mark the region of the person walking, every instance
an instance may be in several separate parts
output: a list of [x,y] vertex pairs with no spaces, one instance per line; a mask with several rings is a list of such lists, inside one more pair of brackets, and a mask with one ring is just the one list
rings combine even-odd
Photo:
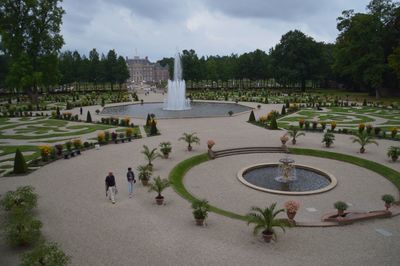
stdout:
[[116,185],[115,178],[112,172],[109,172],[109,173],[105,180],[106,194],[106,198],[108,195],[108,198],[113,202],[111,203],[115,204],[115,197],[117,189],[116,190]]
[[129,198],[131,198],[133,193],[134,182],[135,184],[136,182],[136,181],[135,177],[134,172],[133,172],[131,167],[128,168],[127,176],[128,186]]

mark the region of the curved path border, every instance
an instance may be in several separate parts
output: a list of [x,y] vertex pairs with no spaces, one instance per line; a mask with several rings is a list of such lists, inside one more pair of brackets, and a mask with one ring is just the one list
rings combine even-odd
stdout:
[[[375,162],[349,155],[338,153],[317,150],[297,148],[290,148],[288,152],[298,155],[311,156],[336,160],[353,164],[365,168],[381,175],[387,179],[395,185],[399,191],[397,198],[399,198],[400,192],[400,173],[390,168]],[[190,202],[199,200],[186,189],[183,183],[183,179],[186,173],[192,168],[211,159],[209,157],[207,153],[191,157],[179,163],[172,169],[169,175],[169,179],[174,190],[179,195]],[[246,216],[239,214],[210,205],[210,211],[227,217],[246,221]],[[318,221],[318,223],[311,224],[309,223],[303,225],[297,222],[297,226],[330,226],[339,225],[339,223],[326,223]],[[396,211],[393,216],[400,214],[400,211]],[[229,155],[235,155],[234,153]]]

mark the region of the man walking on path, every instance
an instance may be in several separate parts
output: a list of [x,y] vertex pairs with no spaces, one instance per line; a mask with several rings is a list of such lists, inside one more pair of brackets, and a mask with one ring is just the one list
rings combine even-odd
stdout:
[[128,168],[127,176],[128,186],[129,198],[133,197],[132,196],[133,191],[134,183],[136,183],[134,172],[133,172],[131,167]]
[[106,197],[108,194],[108,197],[112,202],[114,205],[115,203],[116,185],[115,178],[112,172],[109,172],[109,173],[105,180],[106,192]]

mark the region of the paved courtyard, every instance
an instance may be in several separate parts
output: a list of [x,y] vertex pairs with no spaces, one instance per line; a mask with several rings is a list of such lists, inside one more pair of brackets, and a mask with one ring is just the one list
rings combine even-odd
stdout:
[[[145,162],[141,151],[143,143],[153,148],[163,141],[171,141],[173,150],[169,159],[157,159],[154,164],[154,175],[166,178],[173,167],[186,158],[207,152],[206,141],[212,138],[216,143],[214,149],[254,146],[279,146],[282,131],[270,131],[247,123],[248,113],[232,117],[159,120],[157,125],[163,135],[154,137],[145,137],[126,144],[109,145],[85,152],[79,157],[68,160],[58,160],[26,176],[0,178],[0,195],[21,185],[33,185],[40,197],[36,216],[43,222],[43,233],[47,240],[58,242],[66,253],[72,256],[72,265],[385,265],[400,265],[400,216],[389,219],[373,220],[342,227],[316,228],[292,228],[278,235],[278,242],[266,245],[259,236],[253,237],[251,228],[245,222],[210,213],[206,227],[197,227],[194,223],[189,202],[180,197],[170,188],[165,191],[166,205],[160,207],[154,203],[154,193],[148,193],[146,188],[137,183],[133,198],[128,198],[125,174],[127,167],[136,167]],[[185,183],[189,191],[201,198],[206,198],[215,206],[242,214],[247,213],[252,205],[264,207],[276,201],[281,208],[289,197],[269,194],[248,188],[237,180],[236,172],[247,165],[264,162],[276,162],[283,154],[252,154],[221,158],[196,166],[186,174]],[[384,178],[371,171],[349,164],[326,159],[303,156],[292,156],[296,161],[325,170],[335,176],[339,183],[333,190],[319,195],[295,197],[301,204],[298,220],[317,220],[325,213],[333,210],[333,202],[342,200],[352,204],[350,209],[359,210],[382,209],[383,203],[380,198],[383,193],[390,193],[399,196],[396,188]],[[328,150],[360,157],[400,170],[400,163],[391,163],[386,156],[387,147],[397,143],[386,140],[379,140],[379,146],[367,146],[366,154],[358,154],[359,146],[352,143],[349,136],[337,134],[335,144]],[[116,206],[105,199],[104,178],[109,171],[114,171],[119,191]],[[18,251],[11,249],[0,238],[0,265],[18,265]],[[327,150],[321,145],[322,134],[308,132],[305,137],[299,137],[297,147]],[[192,152],[187,152],[185,143],[177,141],[183,132],[197,132],[202,145],[195,145]],[[274,109],[280,110],[280,105],[263,105],[261,109],[255,111],[256,116],[263,115]],[[161,95],[144,96],[145,102],[161,100]],[[391,234],[387,236],[378,233],[380,228]],[[315,208],[314,212],[307,211],[306,208]],[[141,125],[145,122],[136,119]],[[256,103],[247,105],[255,107]]]

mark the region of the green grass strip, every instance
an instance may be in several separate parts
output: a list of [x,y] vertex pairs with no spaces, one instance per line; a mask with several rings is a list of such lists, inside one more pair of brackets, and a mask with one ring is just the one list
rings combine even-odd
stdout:
[[[368,160],[353,156],[337,153],[318,150],[295,148],[289,148],[289,151],[293,154],[326,158],[349,163],[368,169],[381,175],[393,183],[398,188],[400,194],[400,173],[386,166]],[[187,159],[181,162],[173,168],[169,175],[169,179],[174,190],[182,197],[192,203],[193,201],[198,200],[195,196],[188,192],[183,183],[183,179],[186,173],[193,167],[210,160],[207,154],[202,154]],[[210,205],[210,211],[231,218],[246,221],[246,217],[242,215],[218,208],[214,206]]]
[[308,149],[298,148],[289,148],[289,151],[293,154],[300,155],[304,155],[332,159],[349,163],[365,168],[383,176],[391,182],[400,190],[400,173],[388,167],[378,163],[357,157],[349,155],[331,152],[325,151]]
[[[185,187],[183,183],[183,179],[186,173],[193,167],[209,160],[208,154],[202,154],[190,158],[185,160],[181,162],[173,168],[169,175],[169,179],[174,190],[182,197],[190,202],[194,202],[197,198],[188,192]],[[210,205],[210,211],[225,216],[232,218],[246,221],[245,216],[221,209],[214,206]]]

